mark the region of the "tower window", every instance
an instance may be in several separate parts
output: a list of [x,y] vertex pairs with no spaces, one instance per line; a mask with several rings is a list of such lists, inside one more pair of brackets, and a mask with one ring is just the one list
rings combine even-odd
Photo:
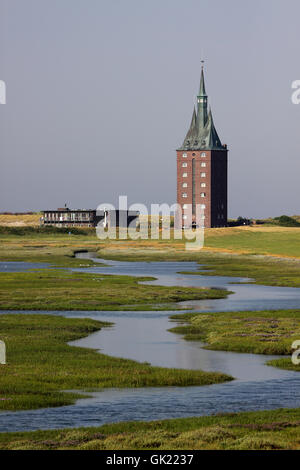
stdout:
[[182,186],[183,188],[187,188],[188,187],[187,183],[183,183]]
[[202,158],[205,158],[206,157],[206,153],[204,152],[202,152],[201,155]]
[[187,193],[183,193],[182,196],[183,198],[187,198]]
[[183,219],[186,220],[187,219],[187,215],[183,215]]
[[201,183],[201,187],[206,187],[206,183]]
[[182,156],[183,158],[187,158],[187,153],[183,153]]
[[200,207],[201,209],[205,209],[206,207],[206,205],[205,204],[201,204]]
[[187,209],[188,207],[188,205],[187,204],[183,204],[182,208],[183,206],[183,209]]
[[202,192],[204,193],[202,193],[199,195],[203,198],[206,197],[206,193]]
[[187,167],[187,163],[185,161],[183,164],[182,162],[182,167]]
[[206,163],[205,162],[201,162],[201,167],[206,167]]
[[187,173],[183,173],[182,176],[184,178],[186,178],[188,176]]
[[204,173],[202,172],[200,176],[202,177],[206,177],[206,173]]

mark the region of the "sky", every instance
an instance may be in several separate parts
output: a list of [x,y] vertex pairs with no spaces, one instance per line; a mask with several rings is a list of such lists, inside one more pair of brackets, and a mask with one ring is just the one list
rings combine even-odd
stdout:
[[206,87],[219,136],[229,149],[229,216],[259,217],[300,214],[300,131],[300,106],[292,103],[292,82],[300,79],[299,55],[300,35],[300,0],[134,0],[0,0],[0,79],[6,82],[6,105],[0,104],[0,211],[36,211],[61,207],[66,203],[70,208],[95,208],[102,203],[118,204],[118,195],[127,195],[129,204],[174,203],[176,199],[176,150],[182,143],[188,128],[199,85],[201,59],[205,59]]

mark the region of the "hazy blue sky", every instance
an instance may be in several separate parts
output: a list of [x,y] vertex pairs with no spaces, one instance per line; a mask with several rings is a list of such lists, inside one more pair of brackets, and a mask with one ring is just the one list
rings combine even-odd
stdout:
[[198,88],[201,57],[206,59],[206,85],[220,138],[229,148],[229,216],[259,217],[300,213],[300,131],[300,107],[291,103],[291,82],[300,78],[299,54],[300,42],[300,0],[144,0],[0,0],[0,78],[7,84],[7,105],[0,105],[0,210],[21,211],[60,207],[66,202],[73,208],[94,208],[102,202],[116,203],[119,194],[127,194],[130,203],[174,203],[176,198],[176,148],[181,145],[190,122],[192,110]]

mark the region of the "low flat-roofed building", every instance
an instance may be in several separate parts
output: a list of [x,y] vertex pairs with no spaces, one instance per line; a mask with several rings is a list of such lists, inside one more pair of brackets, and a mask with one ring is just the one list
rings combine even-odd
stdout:
[[139,216],[139,211],[105,210],[99,211],[92,209],[80,209],[72,210],[66,207],[55,210],[44,210],[41,219],[41,225],[53,225],[59,227],[95,227],[99,224],[108,227],[128,227],[128,226],[138,222]]

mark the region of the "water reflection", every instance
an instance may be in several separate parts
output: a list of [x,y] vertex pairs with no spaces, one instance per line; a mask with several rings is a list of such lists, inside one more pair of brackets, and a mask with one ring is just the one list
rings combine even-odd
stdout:
[[46,263],[40,263],[20,262],[7,262],[9,261],[1,262],[0,260],[0,272],[21,272],[26,271],[32,269],[38,269],[47,268],[49,265]]
[[[300,378],[299,373],[277,369],[264,365],[269,356],[203,350],[201,342],[188,342],[166,330],[175,325],[169,319],[170,311],[156,312],[86,312],[71,312],[50,312],[54,315],[64,315],[70,317],[85,317],[114,322],[113,326],[72,343],[97,349],[109,355],[125,357],[150,362],[154,365],[224,372],[233,376],[237,379],[229,383],[200,387],[167,387],[139,389],[106,390],[94,392],[91,398],[79,401],[73,406],[18,412],[0,412],[0,431],[10,431],[44,429],[84,426],[95,426],[110,422],[134,420],[149,420],[206,415],[222,412],[232,412],[300,406]],[[300,308],[300,289],[236,284],[231,282],[244,282],[246,279],[217,276],[190,276],[177,273],[181,271],[196,271],[200,266],[196,263],[186,262],[180,263],[160,262],[152,263],[112,261],[93,259],[105,263],[107,267],[102,266],[85,268],[83,272],[132,275],[137,276],[152,276],[158,279],[150,283],[169,286],[215,287],[231,289],[235,293],[224,299],[182,302],[181,306],[204,312],[275,309],[284,308]],[[90,254],[81,253],[78,258],[91,258]],[[24,268],[21,262],[19,271]],[[46,312],[28,312],[29,313],[50,313]],[[17,270],[16,266],[10,268]]]
[[188,387],[180,388],[176,387],[133,389],[111,389],[93,393],[92,399],[80,399],[75,406],[18,412],[0,412],[0,431],[13,431],[47,429],[56,429],[69,427],[90,426],[100,426],[101,424],[124,421],[144,421],[206,415],[220,413],[272,409],[283,407],[292,408],[300,405],[299,379],[295,376],[289,378],[288,383],[284,380],[273,380],[261,382],[234,382],[223,384],[200,387]]
[[122,316],[122,312],[116,315],[111,312],[99,312],[90,314],[91,318],[115,322],[112,327],[92,334],[84,338],[71,343],[78,346],[93,348],[111,356],[128,358],[143,362],[148,362],[153,365],[166,367],[192,369],[201,369],[207,371],[219,371],[229,374],[241,381],[257,381],[274,379],[286,377],[286,373],[274,368],[265,366],[266,356],[258,355],[206,350],[202,348],[203,344],[199,342],[187,342],[179,335],[166,331],[176,325],[168,320],[167,312],[153,317],[147,312],[140,312],[138,317],[135,312],[132,317],[130,312],[126,312],[126,317]]
[[[186,275],[178,273],[184,271],[195,272],[199,271],[199,265],[195,262],[124,262],[107,260],[91,257],[90,253],[81,253],[76,256],[83,258],[89,258],[96,262],[106,263],[107,267],[101,266],[97,266],[85,269],[85,272],[108,274],[155,277],[157,280],[144,282],[148,284],[169,286],[192,287],[214,287],[223,289],[227,289],[234,292],[225,299],[210,299],[203,301],[186,301],[181,303],[182,307],[191,308],[200,311],[214,312],[221,311],[268,310],[279,309],[291,309],[300,307],[300,288],[295,288],[268,286],[252,284],[236,284],[251,281],[247,278],[219,276],[195,275]],[[81,270],[76,268],[75,271]]]

